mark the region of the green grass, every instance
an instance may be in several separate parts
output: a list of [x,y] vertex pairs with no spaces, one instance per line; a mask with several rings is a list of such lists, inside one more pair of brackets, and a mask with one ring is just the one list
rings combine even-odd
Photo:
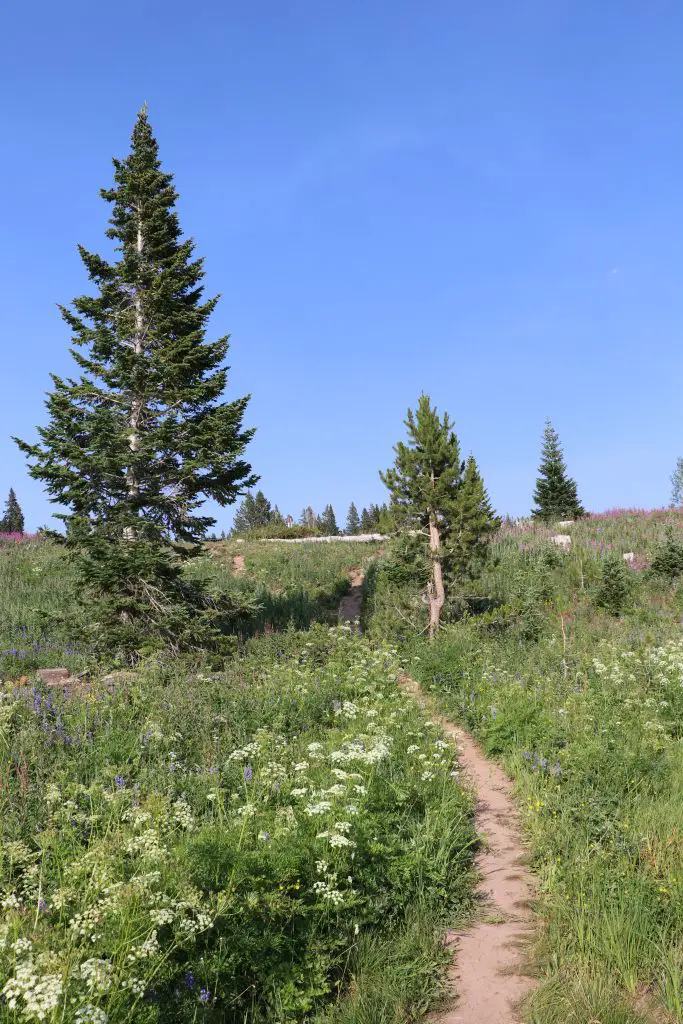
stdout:
[[[243,640],[260,633],[293,629],[308,629],[313,622],[336,623],[339,602],[348,589],[349,572],[354,567],[366,564],[376,553],[378,544],[329,544],[299,545],[228,542],[206,545],[205,554],[189,563],[187,574],[200,576],[218,593],[234,595],[238,603],[247,606],[234,619],[233,632]],[[93,663],[88,651],[75,637],[78,620],[74,576],[63,549],[49,541],[0,542],[0,678],[18,678],[40,667],[65,666],[77,671]],[[232,575],[232,557],[238,553],[246,558],[246,573],[238,578]]]
[[[469,726],[491,756],[501,759],[514,778],[540,884],[539,913],[543,926],[534,956],[542,984],[529,1002],[525,1019],[536,1024],[597,1020],[604,1024],[630,1024],[650,1018],[656,1005],[663,1019],[683,1021],[683,641],[679,630],[683,586],[650,578],[644,570],[633,572],[631,606],[623,617],[611,617],[594,606],[603,550],[590,544],[604,527],[612,548],[652,554],[662,535],[668,513],[648,519],[637,515],[569,527],[575,540],[571,554],[553,553],[541,528],[503,535],[496,546],[494,561],[477,589],[497,598],[489,610],[446,627],[437,643],[430,646],[410,637],[404,650],[410,669],[433,694],[445,712]],[[385,622],[394,592],[380,580],[380,626]]]
[[189,676],[179,665],[157,666],[80,697],[38,689],[9,688],[0,702],[2,865],[0,872],[0,970],[6,1001],[0,1004],[0,1020],[100,1021],[121,1022],[304,1022],[332,1003],[347,1014],[343,994],[350,989],[352,1006],[382,949],[399,971],[418,933],[430,942],[390,1005],[425,1005],[434,989],[438,922],[462,917],[469,910],[474,837],[469,800],[451,779],[452,752],[415,704],[396,687],[396,654],[354,636],[346,629],[317,626],[311,632],[274,634],[250,641],[223,673]]

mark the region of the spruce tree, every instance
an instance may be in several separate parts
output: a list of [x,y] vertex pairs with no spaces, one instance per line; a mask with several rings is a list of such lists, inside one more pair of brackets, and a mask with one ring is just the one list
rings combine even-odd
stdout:
[[317,525],[317,518],[314,513],[312,507],[309,505],[303,509],[299,519],[299,524],[313,530]]
[[576,482],[568,476],[559,437],[549,420],[546,419],[541,462],[533,498],[536,506],[532,511],[532,516],[547,522],[569,518],[576,519],[584,515],[584,510],[578,499]]
[[324,536],[336,536],[339,532],[334,511],[332,505],[328,503],[325,507],[322,515],[319,520],[319,526]]
[[429,609],[429,635],[433,638],[436,634],[447,595],[447,585],[472,574],[476,560],[482,556],[482,543],[492,527],[488,502],[474,459],[468,469],[461,460],[459,442],[447,413],[441,418],[427,395],[421,394],[416,413],[409,409],[405,424],[408,431],[408,445],[400,441],[394,448],[396,455],[394,466],[379,475],[391,493],[391,511],[397,523],[407,531],[420,531],[428,541],[429,575],[427,594]]
[[373,532],[373,527],[372,520],[367,508],[363,507],[360,518],[360,533],[365,534]]
[[24,516],[13,489],[11,487],[5,507],[4,515],[0,521],[0,532],[5,533],[14,533],[23,534],[24,530]]
[[349,507],[347,515],[346,526],[346,533],[349,535],[354,535],[359,533],[360,527],[360,520],[357,509],[354,503],[352,502]]
[[114,162],[114,186],[100,192],[112,209],[107,235],[115,244],[117,256],[111,261],[79,247],[80,255],[97,294],[82,296],[62,311],[76,347],[70,350],[81,374],[76,379],[51,376],[54,387],[47,400],[49,425],[39,428],[39,444],[16,441],[30,460],[32,476],[44,482],[53,501],[65,506],[66,541],[77,563],[83,599],[92,611],[93,642],[133,655],[141,642],[174,647],[204,645],[201,627],[213,611],[199,584],[190,584],[183,575],[182,560],[199,551],[199,543],[215,520],[200,510],[206,496],[225,507],[257,479],[242,456],[253,432],[241,425],[249,397],[225,402],[227,337],[206,341],[207,322],[218,300],[203,298],[203,260],[194,257],[194,242],[182,236],[175,207],[177,198],[172,176],[161,169],[157,145],[144,108],[136,119],[129,156]]
[[611,614],[617,616],[624,610],[630,595],[630,584],[629,571],[626,567],[622,558],[611,554],[603,561],[601,581],[596,596],[596,605],[603,608]]
[[458,578],[468,577],[473,578],[477,576],[488,554],[488,543],[492,534],[500,528],[501,522],[493,510],[475,459],[471,453],[465,464],[458,500],[457,512],[453,520],[451,550],[449,560],[449,570],[457,574]]
[[254,504],[254,528],[264,527],[270,524],[273,512],[272,506],[270,502],[260,489],[255,495]]
[[253,529],[256,521],[255,500],[252,493],[248,492],[243,499],[233,518],[233,533],[242,533],[247,532]]

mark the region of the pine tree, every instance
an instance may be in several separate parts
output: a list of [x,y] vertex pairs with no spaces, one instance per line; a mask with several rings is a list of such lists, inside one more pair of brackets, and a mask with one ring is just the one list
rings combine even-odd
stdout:
[[258,528],[266,526],[270,524],[273,512],[272,506],[270,502],[260,489],[256,494],[254,501],[254,528]]
[[300,525],[313,529],[317,526],[317,518],[315,515],[311,506],[308,506],[303,509],[299,519]]
[[247,532],[253,529],[256,521],[255,500],[252,493],[248,492],[243,499],[233,518],[233,533],[242,533]]
[[347,515],[346,526],[346,533],[349,535],[355,535],[359,533],[360,527],[360,520],[357,509],[354,503],[352,502],[349,507]]
[[676,466],[671,478],[672,491],[671,496],[671,505],[675,507],[683,505],[683,457],[678,457]]
[[364,507],[362,510],[360,518],[360,533],[365,534],[373,532],[373,523],[368,509]]
[[471,453],[465,464],[458,501],[457,512],[453,521],[451,551],[448,561],[450,571],[456,573],[459,578],[477,576],[487,556],[489,539],[494,532],[500,528],[501,522],[493,510],[475,459]]
[[664,541],[658,545],[654,553],[651,565],[651,573],[656,576],[661,576],[673,580],[683,574],[683,544],[677,539],[672,526],[670,524],[666,529]]
[[14,488],[10,488],[4,514],[0,522],[0,532],[5,533],[14,533],[23,534],[24,530],[24,516],[13,489]]
[[112,206],[107,236],[114,241],[118,255],[113,263],[80,247],[80,255],[98,294],[82,296],[61,311],[77,347],[70,350],[82,374],[75,380],[52,376],[54,388],[48,398],[49,424],[39,429],[40,443],[16,442],[29,458],[32,476],[44,482],[53,500],[65,506],[66,542],[75,557],[85,602],[96,601],[94,630],[96,641],[132,655],[142,636],[173,646],[195,645],[202,619],[196,607],[209,611],[209,602],[197,583],[190,585],[183,575],[182,560],[199,551],[199,542],[215,521],[199,511],[206,495],[223,507],[234,502],[239,492],[257,481],[242,456],[253,432],[241,426],[248,398],[225,402],[227,337],[207,342],[205,332],[217,298],[203,299],[203,261],[194,257],[194,242],[182,237],[175,208],[177,196],[171,175],[161,170],[157,144],[143,108],[134,127],[130,155],[114,162],[114,185],[100,194]]
[[397,523],[407,530],[417,530],[427,535],[429,550],[429,583],[427,589],[429,608],[429,636],[435,636],[447,595],[447,585],[473,572],[475,557],[482,557],[482,536],[490,532],[490,507],[474,459],[468,470],[460,458],[460,445],[447,413],[442,420],[427,395],[421,394],[416,413],[409,409],[406,422],[410,443],[399,442],[394,449],[396,456],[394,467],[379,475],[391,493],[391,511]]
[[336,536],[339,532],[334,511],[332,505],[328,503],[325,507],[322,515],[319,520],[319,526],[324,536]]
[[601,582],[596,597],[596,605],[603,608],[613,615],[617,616],[624,610],[630,595],[630,580],[628,575],[629,571],[626,567],[623,560],[616,555],[610,554],[603,562]]
[[567,476],[567,471],[559,438],[550,421],[546,420],[541,462],[533,498],[536,506],[531,513],[533,517],[546,521],[581,518],[585,513],[578,499],[576,482]]

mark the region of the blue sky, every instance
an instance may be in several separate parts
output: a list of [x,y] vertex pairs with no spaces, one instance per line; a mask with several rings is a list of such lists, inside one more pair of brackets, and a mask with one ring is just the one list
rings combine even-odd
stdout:
[[[0,497],[13,484],[32,528],[48,521],[51,507],[8,437],[12,432],[30,438],[43,418],[49,372],[69,373],[68,333],[55,308],[87,288],[75,244],[102,250],[107,209],[97,191],[111,182],[111,156],[125,154],[136,111],[147,100],[165,167],[175,173],[182,225],[206,259],[207,289],[224,295],[212,322],[216,333],[231,332],[231,396],[252,392],[247,421],[259,429],[249,452],[266,494],[286,512],[333,502],[340,518],[352,498],[360,505],[385,499],[376,471],[389,465],[407,408],[423,389],[454,418],[464,449],[477,455],[495,506],[519,515],[529,509],[545,416],[557,426],[586,507],[665,505],[670,471],[683,448],[681,413],[683,298],[683,6],[678,2],[622,0],[494,0],[479,4],[396,0],[205,2],[118,0],[115,7],[78,1],[14,3],[0,13],[2,247],[1,264]],[[219,528],[230,523],[231,510],[218,510]]]

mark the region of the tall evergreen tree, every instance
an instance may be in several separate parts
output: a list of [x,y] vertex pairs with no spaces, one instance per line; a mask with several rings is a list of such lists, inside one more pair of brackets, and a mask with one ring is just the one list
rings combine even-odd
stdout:
[[490,506],[474,459],[468,467],[461,461],[459,442],[447,413],[441,419],[426,394],[421,394],[416,413],[409,409],[405,424],[408,430],[408,445],[400,441],[394,448],[396,455],[394,466],[379,475],[391,493],[391,511],[397,523],[405,529],[421,531],[428,538],[429,580],[427,590],[430,638],[435,636],[451,582],[473,574],[475,562],[482,557],[482,542],[492,527]]
[[317,526],[317,518],[311,506],[308,506],[303,509],[299,519],[300,526],[301,525],[312,529]]
[[4,515],[0,521],[0,532],[7,533],[18,533],[23,534],[24,530],[24,516],[13,489],[11,487],[5,507]]
[[47,401],[49,424],[39,429],[40,443],[16,442],[29,458],[32,476],[44,482],[53,500],[65,506],[66,541],[76,560],[86,601],[97,600],[95,636],[120,650],[135,651],[142,636],[175,645],[197,643],[198,606],[210,613],[205,595],[183,577],[181,560],[199,550],[199,542],[215,521],[199,510],[206,495],[222,506],[233,503],[239,492],[257,481],[242,456],[253,432],[241,425],[249,397],[225,402],[227,337],[207,342],[205,332],[217,298],[203,299],[203,261],[194,257],[194,242],[182,236],[175,208],[177,196],[171,175],[161,169],[157,144],[143,108],[134,127],[130,155],[114,162],[114,185],[100,194],[112,206],[107,236],[114,241],[118,257],[111,262],[80,247],[80,255],[98,294],[82,296],[61,311],[77,347],[70,350],[82,374],[77,379],[52,377],[54,387]]
[[365,534],[373,532],[373,522],[368,509],[364,507],[362,510],[360,518],[360,530],[362,534]]
[[233,520],[233,533],[240,533],[247,532],[253,529],[256,521],[255,502],[254,496],[251,492],[247,492],[235,513]]
[[255,520],[254,525],[256,528],[266,526],[270,524],[272,518],[273,512],[272,506],[270,502],[260,489],[256,494],[254,501],[254,514]]
[[328,503],[325,507],[322,515],[319,520],[319,526],[324,536],[336,536],[339,532],[334,511],[332,505]]
[[532,510],[532,517],[547,521],[569,518],[575,519],[585,515],[584,510],[577,496],[577,486],[575,481],[568,476],[559,437],[549,420],[546,420],[541,461],[539,469],[539,474],[533,496],[536,507]]
[[360,527],[360,518],[355,504],[352,502],[349,507],[347,515],[346,526],[346,533],[349,535],[354,535],[359,533]]
[[465,464],[458,500],[457,512],[453,520],[450,566],[457,574],[460,579],[465,576],[476,577],[487,555],[489,538],[500,527],[501,522],[494,512],[475,459],[471,453]]

